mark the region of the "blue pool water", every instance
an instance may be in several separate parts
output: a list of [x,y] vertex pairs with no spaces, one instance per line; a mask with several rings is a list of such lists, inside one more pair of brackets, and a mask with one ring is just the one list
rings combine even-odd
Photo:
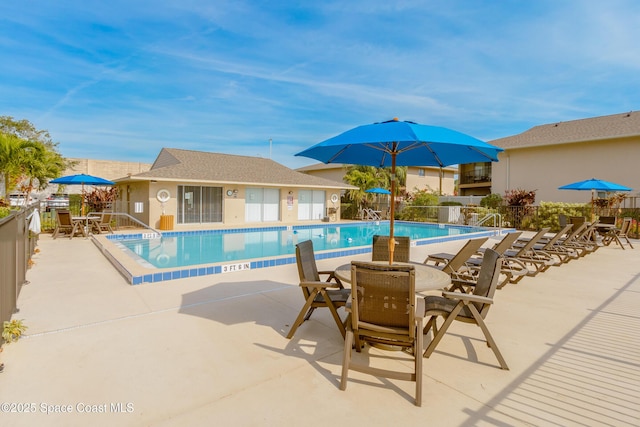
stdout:
[[[351,224],[302,226],[236,230],[210,230],[190,232],[164,232],[160,238],[130,238],[112,235],[131,255],[144,261],[151,268],[176,268],[208,264],[225,263],[276,257],[295,254],[295,246],[298,242],[312,239],[316,254],[325,251],[365,247],[370,248],[373,235],[389,235],[389,221],[376,222]],[[395,236],[409,236],[414,243],[427,239],[456,236],[484,231],[487,229],[477,227],[401,222],[395,222],[394,232]]]

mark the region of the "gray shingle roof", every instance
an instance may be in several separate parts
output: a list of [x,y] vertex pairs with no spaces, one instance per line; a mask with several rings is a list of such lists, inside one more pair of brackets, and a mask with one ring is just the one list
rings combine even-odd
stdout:
[[571,121],[554,123],[536,126],[520,134],[490,141],[491,144],[507,149],[581,142],[640,136],[640,111],[632,111],[632,112]]
[[254,157],[167,148],[163,148],[149,171],[134,175],[126,179],[133,179],[183,181],[192,181],[243,184],[258,184],[264,186],[314,187],[348,189],[353,187],[347,184],[309,175],[292,170],[270,159]]

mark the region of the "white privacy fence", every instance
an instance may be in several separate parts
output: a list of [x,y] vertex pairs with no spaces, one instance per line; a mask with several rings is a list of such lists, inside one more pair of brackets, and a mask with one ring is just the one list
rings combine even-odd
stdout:
[[457,202],[463,205],[480,205],[480,201],[486,196],[439,196],[439,203],[448,202]]

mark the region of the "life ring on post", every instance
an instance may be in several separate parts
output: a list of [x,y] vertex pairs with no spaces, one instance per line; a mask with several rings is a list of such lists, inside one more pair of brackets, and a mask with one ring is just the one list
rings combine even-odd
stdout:
[[331,200],[333,204],[337,203],[339,199],[338,195],[334,193],[334,194],[331,195]]
[[164,203],[170,200],[170,193],[168,190],[164,189],[160,189],[157,193],[156,197],[159,202]]

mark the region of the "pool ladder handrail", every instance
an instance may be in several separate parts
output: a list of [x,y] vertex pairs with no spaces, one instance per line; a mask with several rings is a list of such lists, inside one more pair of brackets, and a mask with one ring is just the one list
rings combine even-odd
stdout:
[[478,226],[480,226],[484,224],[490,220],[493,219],[493,227],[498,227],[500,230],[502,227],[502,218],[501,214],[497,213],[489,213],[484,216],[484,217],[473,224],[473,225]]

